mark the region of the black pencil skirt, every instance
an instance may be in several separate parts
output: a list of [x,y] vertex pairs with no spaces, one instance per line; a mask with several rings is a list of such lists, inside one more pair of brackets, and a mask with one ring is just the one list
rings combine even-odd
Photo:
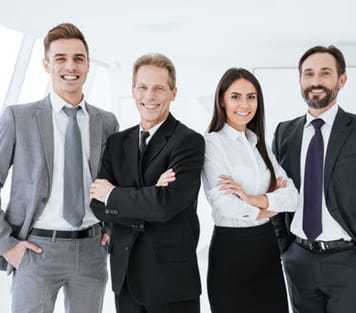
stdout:
[[260,226],[244,228],[224,227],[215,226],[210,246],[209,255],[209,262],[207,283],[208,285],[208,294],[212,313],[288,313],[288,304],[286,291],[277,243],[272,224],[269,222]]

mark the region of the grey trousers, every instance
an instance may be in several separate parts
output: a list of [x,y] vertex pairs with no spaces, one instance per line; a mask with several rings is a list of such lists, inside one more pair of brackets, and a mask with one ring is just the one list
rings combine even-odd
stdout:
[[13,275],[12,290],[12,313],[49,313],[53,312],[56,299],[60,288],[63,288],[65,305],[65,311],[68,313],[99,313],[102,311],[103,301],[107,279],[106,249],[100,245],[100,239],[101,235],[100,230],[94,238],[74,239],[56,239],[53,241],[49,238],[35,236],[31,236],[27,239],[41,247],[43,252],[40,254],[27,250],[18,269]]

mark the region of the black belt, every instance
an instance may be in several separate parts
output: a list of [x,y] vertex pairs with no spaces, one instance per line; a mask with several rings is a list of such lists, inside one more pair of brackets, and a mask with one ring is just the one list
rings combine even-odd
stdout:
[[52,230],[33,228],[30,232],[29,234],[31,235],[50,238],[53,240],[57,238],[62,239],[80,239],[94,237],[99,234],[101,233],[101,228],[100,224],[96,224],[86,229],[75,231],[66,231]]
[[342,239],[338,240],[328,241],[313,241],[296,237],[295,242],[302,247],[308,250],[315,252],[334,252],[342,250],[349,249],[355,247],[355,242],[351,241],[346,241]]

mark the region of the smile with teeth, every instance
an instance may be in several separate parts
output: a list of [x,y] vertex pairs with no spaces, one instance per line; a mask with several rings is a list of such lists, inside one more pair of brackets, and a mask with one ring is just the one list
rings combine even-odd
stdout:
[[79,79],[79,75],[62,75],[61,78],[68,81],[73,81]]
[[242,117],[245,117],[249,115],[249,112],[235,112],[236,114]]
[[158,104],[149,104],[141,103],[142,107],[143,105],[145,109],[149,111],[154,111],[158,109],[160,105]]

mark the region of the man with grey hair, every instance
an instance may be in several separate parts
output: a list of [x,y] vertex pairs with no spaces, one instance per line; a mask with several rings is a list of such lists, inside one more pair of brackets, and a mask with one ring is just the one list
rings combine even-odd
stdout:
[[200,312],[199,297],[201,290],[196,251],[199,235],[199,224],[196,212],[201,173],[204,157],[204,142],[203,137],[176,120],[170,112],[170,105],[177,93],[175,69],[173,63],[165,56],[158,54],[150,54],[139,57],[134,66],[132,92],[141,119],[138,125],[111,136],[108,140],[98,178],[91,186],[92,209],[98,218],[109,223],[113,223],[111,266],[113,292],[115,292],[117,312],[180,313],[196,313]]

